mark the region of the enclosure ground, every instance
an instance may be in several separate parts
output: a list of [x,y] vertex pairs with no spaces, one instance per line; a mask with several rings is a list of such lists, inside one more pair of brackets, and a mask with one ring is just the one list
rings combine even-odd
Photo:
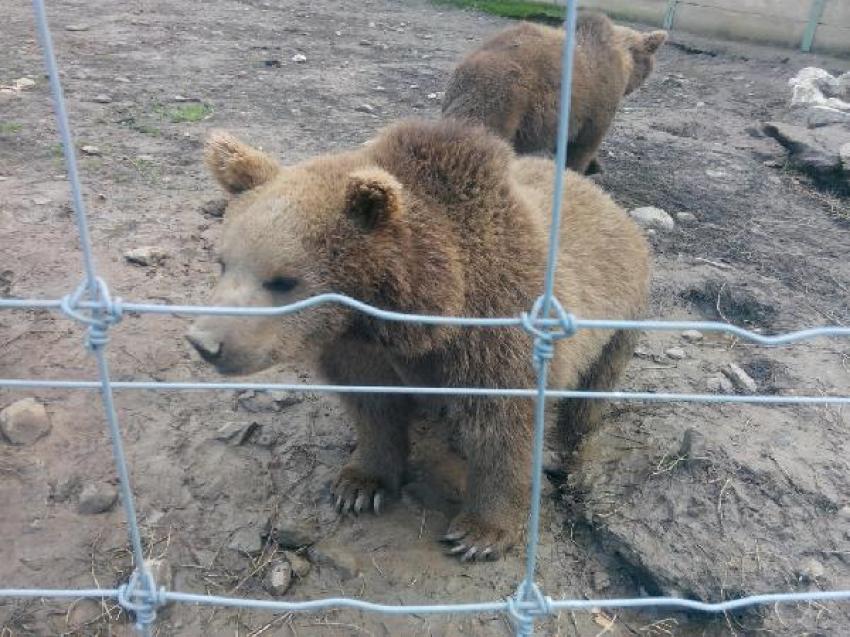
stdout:
[[[227,128],[288,162],[365,143],[384,125],[403,116],[437,117],[446,75],[460,55],[507,22],[498,18],[422,2],[234,1],[55,2],[48,7],[80,158],[98,266],[115,295],[138,302],[202,303],[218,270],[212,250],[220,231],[220,194],[201,166],[201,142],[208,128]],[[122,391],[116,394],[147,551],[165,567],[162,583],[177,590],[269,598],[263,579],[287,546],[296,547],[311,565],[282,598],[299,600],[342,595],[389,603],[490,600],[510,595],[522,575],[522,551],[497,564],[465,566],[443,556],[436,541],[457,505],[462,464],[438,437],[416,436],[415,469],[402,499],[379,518],[338,519],[329,506],[328,485],[355,442],[350,420],[334,396]],[[586,442],[573,475],[553,473],[545,497],[539,581],[552,597],[609,597],[664,593],[716,600],[749,593],[850,588],[850,462],[846,408],[623,403],[614,406],[603,428]],[[760,122],[781,117],[789,96],[787,80],[805,65],[847,71],[848,62],[674,35],[647,86],[627,101],[603,150],[601,183],[624,207],[659,206],[678,218],[675,229],[652,236],[656,257],[651,316],[669,318],[710,318],[772,331],[850,321],[849,202],[784,168],[784,150],[757,133]],[[28,447],[0,444],[0,587],[112,587],[125,581],[131,569],[123,514],[118,506],[98,515],[80,513],[81,494],[114,490],[115,474],[98,395],[93,392],[1,392],[0,408],[31,394],[46,404],[52,432]],[[63,166],[29,3],[5,3],[0,85],[32,77],[35,87],[0,92],[0,296],[58,298],[78,285],[81,267]],[[850,394],[850,343],[821,341],[768,350],[721,337],[688,342],[678,334],[647,334],[622,386],[634,390],[705,392],[729,363],[738,363],[766,394]],[[348,611],[280,616],[227,609],[175,606],[161,611],[158,635],[508,635],[503,617],[383,617]],[[541,625],[546,635],[847,635],[850,631],[847,606],[810,604],[714,618],[657,612],[564,614]],[[0,316],[0,377],[93,379],[96,373],[78,327],[58,314],[4,311]],[[115,380],[215,380],[182,340],[186,319],[129,315],[112,332],[108,352]],[[125,635],[132,631],[114,603],[7,602],[0,605],[0,635]],[[274,382],[321,382],[306,359],[258,376]],[[156,265],[140,266],[124,260],[129,249],[154,246],[166,257]]]

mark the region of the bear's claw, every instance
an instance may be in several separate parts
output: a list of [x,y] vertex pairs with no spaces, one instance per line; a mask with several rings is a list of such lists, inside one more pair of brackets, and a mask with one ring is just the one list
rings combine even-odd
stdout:
[[442,541],[452,546],[447,549],[447,554],[458,557],[462,562],[475,561],[489,561],[499,559],[513,544],[509,537],[509,533],[495,525],[479,520],[477,515],[460,513],[452,523],[447,533],[443,536]]
[[350,513],[356,515],[372,510],[376,515],[380,515],[383,509],[384,497],[384,491],[379,480],[361,475],[355,470],[345,468],[331,489],[331,495],[335,498],[334,507],[336,511],[343,514]]

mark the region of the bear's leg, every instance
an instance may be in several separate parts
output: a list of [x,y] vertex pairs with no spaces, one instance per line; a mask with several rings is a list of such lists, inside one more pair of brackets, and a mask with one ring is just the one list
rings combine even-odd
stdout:
[[370,509],[379,514],[387,494],[396,494],[400,488],[409,450],[408,437],[408,425],[412,408],[411,401],[405,396],[358,396],[343,400],[356,414],[357,446],[350,460],[341,471],[332,488],[336,508],[343,512],[353,512],[357,514]]
[[[341,511],[358,513],[370,510],[380,513],[386,495],[395,494],[400,488],[409,449],[408,440],[408,427],[414,407],[413,401],[409,396],[397,395],[344,394],[341,399],[355,419],[357,445],[351,459],[341,471],[331,490],[336,508]],[[321,357],[321,367],[333,383],[353,385],[403,385],[390,365],[375,348],[355,342],[345,342],[328,349]]]
[[480,400],[470,412],[471,420],[460,424],[463,443],[468,459],[467,487],[461,512],[452,521],[443,540],[451,545],[449,552],[465,560],[496,560],[519,541],[528,515],[533,429],[533,404],[529,401],[490,399],[490,404]]
[[[613,389],[622,373],[632,358],[638,341],[638,334],[633,331],[619,331],[614,334],[592,366],[584,373],[579,382],[579,389],[587,390],[604,391]],[[558,428],[566,459],[574,457],[572,452],[577,450],[583,438],[597,427],[607,406],[603,400],[571,399],[562,400],[559,406]]]

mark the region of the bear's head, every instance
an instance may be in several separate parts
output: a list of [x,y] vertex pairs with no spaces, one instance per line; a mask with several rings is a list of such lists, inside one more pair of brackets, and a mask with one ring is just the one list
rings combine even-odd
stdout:
[[667,39],[668,35],[666,31],[662,30],[653,31],[648,33],[643,33],[627,27],[615,26],[615,31],[620,42],[629,56],[627,60],[627,67],[630,71],[626,88],[624,94],[629,95],[644,83],[653,70],[655,62],[655,54]]
[[[290,167],[281,166],[272,157],[220,131],[210,135],[205,148],[206,164],[216,179],[233,196],[226,210],[218,254],[222,272],[212,295],[211,305],[240,307],[281,306],[323,293],[340,292],[379,304],[381,294],[402,285],[398,266],[409,246],[410,227],[404,221],[406,192],[392,175],[373,164],[363,152],[326,157]],[[270,367],[285,357],[313,349],[351,329],[354,310],[335,304],[326,304],[299,312],[259,317],[203,316],[193,323],[186,337],[199,354],[224,374],[251,373]]]

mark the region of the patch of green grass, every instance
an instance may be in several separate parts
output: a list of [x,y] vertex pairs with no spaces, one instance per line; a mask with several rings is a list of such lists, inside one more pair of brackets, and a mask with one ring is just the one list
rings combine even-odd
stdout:
[[526,20],[540,21],[549,23],[563,21],[565,13],[564,7],[552,4],[530,0],[433,0],[438,4],[477,10],[503,17]]
[[15,134],[21,131],[23,127],[21,124],[14,122],[0,122],[0,134]]
[[191,103],[171,108],[160,107],[157,109],[163,117],[174,123],[194,123],[203,120],[213,112],[213,108],[209,105],[205,103]]

